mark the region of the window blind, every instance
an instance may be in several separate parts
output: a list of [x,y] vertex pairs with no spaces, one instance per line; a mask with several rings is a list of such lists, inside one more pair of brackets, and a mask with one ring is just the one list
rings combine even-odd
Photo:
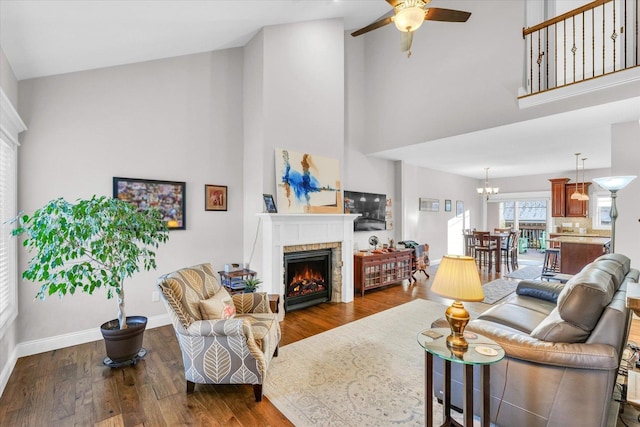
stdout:
[[13,224],[8,222],[16,215],[16,164],[17,158],[14,146],[0,138],[0,332],[8,322],[13,319],[17,312],[15,268],[16,270],[16,239],[10,235]]

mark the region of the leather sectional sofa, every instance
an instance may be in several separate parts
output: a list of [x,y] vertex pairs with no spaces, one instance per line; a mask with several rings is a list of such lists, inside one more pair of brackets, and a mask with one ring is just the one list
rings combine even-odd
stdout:
[[[468,324],[466,330],[490,337],[504,348],[506,356],[502,361],[491,366],[490,396],[491,406],[491,421],[500,426],[598,426],[605,427],[622,352],[626,344],[632,313],[625,307],[626,289],[629,281],[637,282],[640,272],[630,266],[629,258],[620,254],[606,254],[587,265],[564,285],[558,283],[523,280],[518,285],[517,291],[504,302],[490,308]],[[461,364],[452,363],[452,405],[462,408],[463,385]],[[434,361],[434,394],[442,399],[443,363],[437,357]],[[479,414],[480,390],[476,387],[474,394],[475,413]],[[439,319],[432,327],[447,327],[446,321]],[[479,384],[479,368],[474,370],[474,384]]]

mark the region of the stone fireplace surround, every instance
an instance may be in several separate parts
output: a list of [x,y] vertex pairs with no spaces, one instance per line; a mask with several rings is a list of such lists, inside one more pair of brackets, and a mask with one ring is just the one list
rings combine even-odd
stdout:
[[285,288],[284,267],[284,254],[295,251],[328,248],[332,248],[332,302],[352,302],[354,297],[353,270],[353,246],[354,240],[353,221],[360,215],[350,214],[276,214],[262,213],[258,215],[263,224],[262,229],[262,275],[264,282],[263,290],[270,294],[276,294],[280,295],[279,319],[283,319],[285,314],[283,305]]

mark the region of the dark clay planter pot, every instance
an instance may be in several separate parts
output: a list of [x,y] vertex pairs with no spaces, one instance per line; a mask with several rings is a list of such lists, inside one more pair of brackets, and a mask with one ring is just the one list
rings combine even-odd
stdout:
[[122,330],[119,329],[119,323],[117,319],[109,321],[101,325],[101,331],[104,339],[107,356],[114,362],[126,362],[134,359],[142,349],[143,336],[147,322],[147,318],[143,316],[129,316],[125,319],[129,328]]

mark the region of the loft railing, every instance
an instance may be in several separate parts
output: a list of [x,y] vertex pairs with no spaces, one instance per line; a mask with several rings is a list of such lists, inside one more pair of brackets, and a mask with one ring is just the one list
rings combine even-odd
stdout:
[[523,30],[527,59],[526,93],[530,95],[588,80],[600,77],[640,65],[638,50],[639,40],[640,0],[596,0],[579,8]]

